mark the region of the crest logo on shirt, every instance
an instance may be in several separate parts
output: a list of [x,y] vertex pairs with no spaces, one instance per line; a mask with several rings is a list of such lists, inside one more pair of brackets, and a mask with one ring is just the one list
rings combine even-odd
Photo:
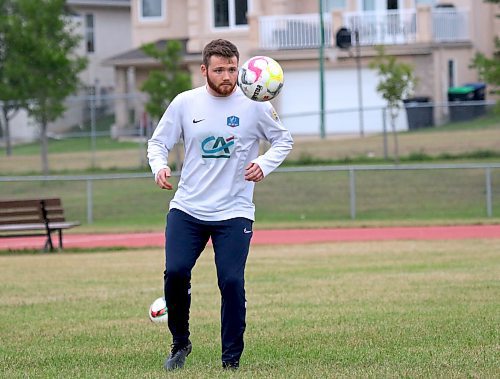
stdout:
[[230,158],[231,152],[233,150],[234,142],[234,136],[226,137],[228,138],[211,136],[204,139],[201,144],[203,158]]
[[271,108],[271,116],[275,121],[279,122],[280,120],[278,115],[274,108]]
[[227,125],[231,127],[235,127],[239,126],[239,117],[235,116],[231,116],[227,117]]

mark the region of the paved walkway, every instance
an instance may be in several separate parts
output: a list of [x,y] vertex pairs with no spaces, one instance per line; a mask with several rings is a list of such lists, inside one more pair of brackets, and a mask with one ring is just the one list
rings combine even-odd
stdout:
[[[500,239],[500,225],[463,225],[457,226],[402,227],[335,228],[307,229],[255,230],[252,240],[252,245],[275,244],[295,244],[329,242],[399,240],[448,240],[494,238]],[[107,234],[76,234],[64,233],[63,238],[64,247],[69,248],[127,247],[164,247],[164,235],[162,231],[157,233]],[[44,242],[44,237],[35,237],[25,238],[0,238],[0,250],[17,249],[34,249],[42,247]],[[54,243],[58,242],[55,234]]]

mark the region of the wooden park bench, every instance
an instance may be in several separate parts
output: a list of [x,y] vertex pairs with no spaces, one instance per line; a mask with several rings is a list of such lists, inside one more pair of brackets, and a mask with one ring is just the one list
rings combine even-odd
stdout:
[[44,199],[10,200],[0,200],[0,238],[15,237],[46,236],[44,251],[54,251],[54,245],[52,239],[52,233],[57,232],[59,239],[59,248],[63,249],[62,231],[79,225],[79,222],[69,222],[65,220],[64,212],[60,198],[48,198]]

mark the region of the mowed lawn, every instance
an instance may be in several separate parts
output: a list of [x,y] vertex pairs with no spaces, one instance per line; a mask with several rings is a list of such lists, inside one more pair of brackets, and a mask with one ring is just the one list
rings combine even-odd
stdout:
[[[500,377],[500,245],[497,240],[467,240],[463,241],[413,241],[319,244],[284,246],[254,246],[250,254],[246,277],[248,302],[246,348],[239,373],[224,373],[220,367],[219,299],[211,247],[203,253],[193,273],[191,324],[193,351],[184,370],[168,377],[199,378],[238,377],[244,378],[429,377]],[[170,344],[165,325],[152,324],[146,316],[151,302],[162,293],[163,251],[148,250],[71,252],[52,254],[13,254],[0,256],[0,378],[157,378],[165,376],[162,365]]]

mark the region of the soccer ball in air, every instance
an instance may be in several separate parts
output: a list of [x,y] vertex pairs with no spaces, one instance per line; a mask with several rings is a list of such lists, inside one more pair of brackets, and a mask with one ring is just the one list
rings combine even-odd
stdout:
[[167,322],[168,320],[168,313],[165,298],[163,297],[159,297],[152,303],[149,309],[149,317],[151,321],[156,323]]
[[252,100],[259,101],[267,101],[276,97],[282,89],[284,80],[283,75],[283,71],[278,62],[271,58],[266,56],[254,56],[244,63],[239,70],[238,75],[238,85],[246,96]]

